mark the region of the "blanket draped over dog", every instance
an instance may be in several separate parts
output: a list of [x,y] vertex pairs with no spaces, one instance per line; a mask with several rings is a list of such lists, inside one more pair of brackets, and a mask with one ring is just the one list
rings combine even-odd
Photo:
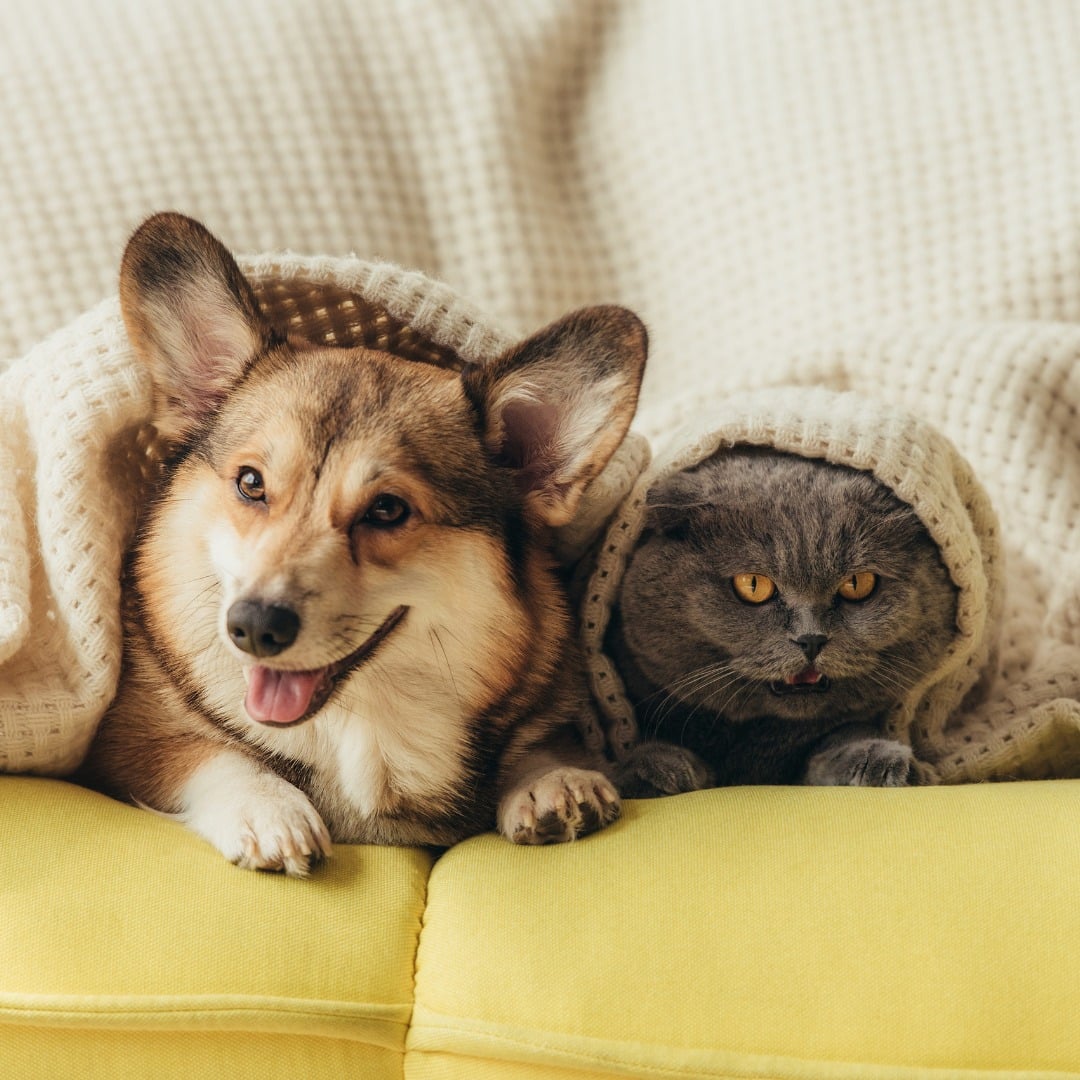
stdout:
[[[349,291],[468,359],[481,359],[510,338],[456,296],[471,298],[520,335],[584,303],[622,302],[644,317],[652,341],[637,430],[659,447],[694,411],[755,389],[793,384],[856,392],[908,411],[941,430],[975,469],[1000,517],[1005,600],[1000,623],[1001,678],[952,740],[970,750],[938,763],[944,779],[1080,772],[1076,675],[1080,628],[1080,26],[1075,2],[743,0],[532,0],[523,4],[294,0],[118,0],[93,6],[40,0],[3,7],[0,64],[10,123],[0,144],[0,360],[21,355],[0,382],[0,769],[63,773],[78,760],[115,682],[118,665],[117,571],[140,489],[149,389],[131,357],[112,299],[39,345],[46,335],[113,290],[123,241],[145,215],[171,208],[199,217],[233,249],[371,254],[421,268],[454,284],[455,294],[418,277],[346,260],[261,258],[247,264],[269,309],[317,335],[349,322]],[[569,545],[580,548],[607,506],[596,498]]]
[[[596,567],[583,598],[582,630],[605,730],[590,733],[618,755],[634,736],[634,719],[601,644],[625,559],[641,529],[644,492],[655,477],[733,443],[762,444],[872,471],[917,510],[938,545],[960,595],[956,641],[938,673],[890,718],[896,736],[909,740],[945,781],[1067,775],[1080,773],[1080,561],[1075,533],[1080,512],[1080,450],[1077,446],[1080,328],[1006,324],[864,337],[809,352],[787,351],[736,367],[719,363],[713,378],[689,394],[672,396],[655,465],[644,438],[632,433],[604,474],[591,485],[577,519],[558,536],[559,555],[571,561],[592,546]],[[79,763],[116,686],[120,661],[119,579],[122,559],[157,462],[149,416],[151,388],[127,341],[116,301],[108,300],[50,338],[0,377],[0,769],[63,775]],[[448,288],[420,274],[358,260],[263,256],[242,262],[268,315],[280,328],[322,343],[362,344],[399,354],[405,362],[482,363],[504,350],[514,338]],[[981,460],[985,473],[977,480],[966,459]]]
[[[0,377],[0,770],[61,775],[77,766],[117,685],[120,660],[119,580],[123,554],[132,537],[138,505],[155,473],[156,459],[150,419],[151,386],[126,337],[116,299],[105,302],[34,349]],[[362,261],[284,258],[249,260],[244,266],[270,319],[282,329],[323,344],[362,344],[425,362],[456,365],[497,355],[512,339],[446,288],[421,275]]]

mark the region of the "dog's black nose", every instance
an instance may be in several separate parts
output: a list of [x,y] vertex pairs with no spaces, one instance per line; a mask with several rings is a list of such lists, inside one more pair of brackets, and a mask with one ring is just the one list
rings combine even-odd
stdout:
[[805,634],[794,639],[794,643],[798,645],[804,653],[808,662],[812,663],[821,651],[828,640],[828,636],[817,634]]
[[278,655],[294,643],[299,633],[301,622],[297,613],[288,607],[264,604],[257,601],[241,600],[232,604],[227,613],[227,629],[231,639],[237,647],[257,657]]

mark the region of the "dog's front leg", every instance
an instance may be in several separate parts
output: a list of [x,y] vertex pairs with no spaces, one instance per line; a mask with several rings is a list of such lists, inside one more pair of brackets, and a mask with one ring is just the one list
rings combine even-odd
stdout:
[[229,860],[247,869],[280,870],[291,876],[306,877],[313,862],[331,854],[331,840],[325,824],[306,794],[238,749],[218,748],[193,770],[179,792],[180,811],[174,816],[220,850]]
[[602,828],[616,819],[621,809],[619,794],[605,773],[592,766],[597,764],[568,727],[563,727],[543,743],[524,752],[505,772],[497,812],[498,830],[517,844],[543,844],[570,841]]

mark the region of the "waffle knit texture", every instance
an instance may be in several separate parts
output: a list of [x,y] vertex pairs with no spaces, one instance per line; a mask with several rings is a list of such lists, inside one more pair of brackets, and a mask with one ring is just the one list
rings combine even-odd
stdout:
[[[639,311],[650,329],[651,353],[636,429],[659,442],[702,405],[755,389],[796,383],[859,392],[904,409],[941,430],[976,470],[999,513],[1007,573],[1001,644],[1007,691],[1019,711],[1052,710],[1039,729],[1047,754],[1067,762],[1075,737],[1069,685],[1047,704],[1047,687],[1028,676],[1080,638],[1080,374],[1080,11],[1072,0],[863,0],[830,4],[819,0],[526,0],[515,4],[323,0],[16,0],[0,9],[0,87],[8,126],[0,143],[0,358],[25,357],[0,392],[0,721],[7,768],[61,770],[77,750],[47,751],[114,683],[116,549],[102,539],[130,527],[129,488],[99,491],[102,476],[144,467],[137,452],[72,469],[69,461],[138,427],[148,388],[126,362],[111,297],[125,238],[151,212],[175,208],[203,220],[231,249],[379,259],[425,271],[477,305],[515,338],[587,302],[619,302]],[[94,629],[88,638],[53,622],[74,609]],[[281,260],[283,278],[321,265]],[[33,703],[42,695],[57,703],[46,720]]]

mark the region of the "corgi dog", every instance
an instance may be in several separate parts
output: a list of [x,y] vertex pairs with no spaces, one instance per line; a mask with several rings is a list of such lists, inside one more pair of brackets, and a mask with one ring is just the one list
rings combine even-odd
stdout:
[[573,312],[489,363],[450,369],[362,347],[326,347],[288,337],[268,322],[234,258],[202,225],[177,213],[152,216],[131,236],[119,277],[123,319],[138,360],[149,366],[155,394],[154,425],[167,450],[160,484],[146,506],[124,575],[124,663],[118,692],[92,743],[82,778],[94,787],[179,819],[238,865],[302,876],[338,842],[446,846],[492,827],[526,845],[571,840],[614,821],[621,807],[602,758],[586,749],[577,722],[591,706],[570,613],[550,552],[550,529],[571,519],[584,487],[603,467],[624,436],[636,407],[647,347],[645,328],[632,312],[612,305]]

